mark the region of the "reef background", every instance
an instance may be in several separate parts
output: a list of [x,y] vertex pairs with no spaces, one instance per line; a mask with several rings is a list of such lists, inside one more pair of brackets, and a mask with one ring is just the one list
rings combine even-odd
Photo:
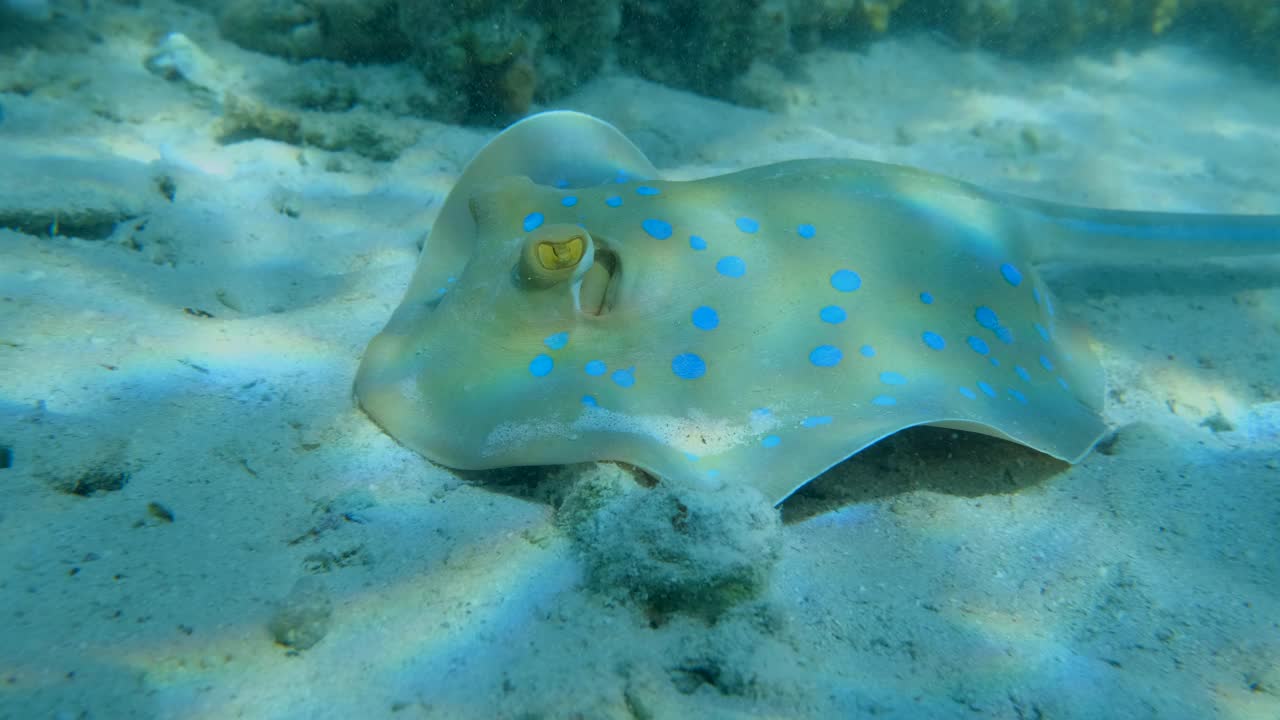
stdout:
[[694,178],[797,157],[856,157],[915,165],[1007,191],[1104,207],[1274,214],[1280,206],[1276,6],[1267,2],[601,2],[8,2],[0,12],[0,717],[499,718],[838,717],[1271,719],[1280,715],[1280,383],[1280,260],[1055,267],[1048,274],[1062,313],[1089,329],[1109,374],[1106,416],[1118,432],[1074,468],[986,437],[926,429],[901,433],[839,466],[775,511],[728,479],[722,488],[643,487],[615,465],[453,474],[398,446],[352,406],[349,385],[364,347],[399,301],[436,213],[465,162],[510,117],[558,106],[600,114],[632,137],[670,178]]
[[223,34],[244,47],[296,60],[321,58],[357,62],[410,62],[437,91],[426,111],[438,119],[503,123],[528,111],[532,103],[556,102],[588,80],[616,69],[665,85],[752,106],[779,108],[786,102],[775,93],[779,81],[800,69],[802,54],[823,47],[860,47],[901,30],[935,33],[962,48],[987,48],[1007,56],[1045,59],[1100,48],[1149,44],[1167,37],[1205,45],[1276,74],[1280,69],[1280,7],[1269,0],[827,0],[522,0],[518,2],[410,0],[191,0],[216,14]]

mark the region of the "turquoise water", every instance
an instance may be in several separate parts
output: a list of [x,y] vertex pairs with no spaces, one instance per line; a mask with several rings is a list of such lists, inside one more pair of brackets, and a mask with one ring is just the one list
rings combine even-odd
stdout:
[[[473,3],[50,2],[8,2],[0,17],[0,499],[0,718],[233,717],[1070,717],[1267,718],[1280,716],[1276,536],[1280,435],[1280,265],[1275,257],[1186,261],[1174,252],[1136,264],[1075,259],[1044,268],[1061,320],[1081,329],[1106,371],[1104,421],[1115,431],[1073,466],[1003,440],[941,427],[895,433],[826,473],[777,509],[735,476],[689,488],[612,464],[453,472],[397,444],[352,402],[359,360],[404,295],[443,204],[470,159],[504,124],[531,111],[566,107],[614,123],[671,179],[693,179],[800,157],[863,158],[924,168],[999,191],[1094,207],[1219,214],[1274,214],[1280,206],[1280,99],[1272,73],[1275,35],[1242,4],[1184,3],[1172,19],[1139,2],[1131,15],[1069,15],[1066,3],[964,5],[971,13],[922,2],[893,3],[531,3],[516,9]],[[729,443],[724,417],[654,419]],[[843,327],[877,310],[846,303]],[[1092,218],[1067,218],[1091,231],[1114,232]],[[746,420],[752,432],[772,433],[763,414]],[[715,251],[710,234],[684,250]]]

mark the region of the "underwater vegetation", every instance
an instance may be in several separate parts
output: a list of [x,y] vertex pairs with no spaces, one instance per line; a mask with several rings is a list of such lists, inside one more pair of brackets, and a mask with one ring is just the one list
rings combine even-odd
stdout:
[[744,0],[577,0],[461,1],[445,3],[421,0],[234,0],[227,3],[187,0],[215,11],[222,33],[244,47],[296,60],[319,58],[356,62],[410,61],[437,91],[426,114],[444,120],[500,124],[526,113],[533,103],[554,101],[611,64],[663,84],[749,104],[759,104],[769,94],[752,85],[774,81],[796,55],[829,44],[853,47],[898,30],[937,31],[961,44],[1017,56],[1047,57],[1118,42],[1150,40],[1183,31],[1245,55],[1245,59],[1272,72],[1280,71],[1280,6],[1272,0]]

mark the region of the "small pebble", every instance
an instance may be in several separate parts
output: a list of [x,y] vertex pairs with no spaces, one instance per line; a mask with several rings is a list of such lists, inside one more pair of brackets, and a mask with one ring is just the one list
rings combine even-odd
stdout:
[[327,634],[332,616],[332,602],[325,584],[318,578],[310,576],[299,579],[281,603],[269,623],[269,629],[275,642],[281,645],[298,650],[310,649]]

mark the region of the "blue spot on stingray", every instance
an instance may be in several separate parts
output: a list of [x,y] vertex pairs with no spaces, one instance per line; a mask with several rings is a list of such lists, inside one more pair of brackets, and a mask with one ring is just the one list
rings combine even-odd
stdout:
[[989,358],[990,362],[993,367],[1000,367],[1000,361],[993,356]]
[[629,173],[625,170],[619,169],[616,174],[613,182],[618,183],[623,183],[628,182],[629,178]]
[[553,361],[551,357],[545,354],[538,354],[528,365],[530,373],[536,377],[542,377],[547,375],[553,370]]
[[820,318],[825,322],[832,324],[837,324],[843,322],[847,317],[847,312],[839,306],[831,305],[825,307],[820,310]]
[[740,258],[736,256],[724,256],[716,263],[716,270],[722,275],[733,278],[742,277],[745,273],[745,262]]
[[998,317],[992,309],[986,306],[979,306],[975,312],[975,319],[979,325],[985,328],[993,330],[999,327],[999,322]]
[[587,374],[593,376],[600,376],[606,373],[607,367],[603,361],[597,360],[587,362],[584,369]]
[[958,389],[961,395],[969,399],[976,399],[976,393],[968,387],[961,386]]
[[778,446],[781,441],[779,437],[775,435],[767,435],[761,439],[761,445],[766,448],[772,448]]
[[447,279],[447,283],[451,284],[456,282],[456,277],[450,275]]
[[870,358],[875,356],[876,354],[874,347],[868,344],[863,344],[859,350],[860,354],[866,357]]
[[1054,366],[1052,362],[1047,356],[1043,354],[1039,356],[1039,361],[1042,367],[1047,371],[1053,372]]
[[941,336],[931,331],[925,331],[922,335],[922,340],[927,347],[939,351],[945,349],[945,341]]
[[534,212],[527,215],[523,222],[523,228],[525,232],[530,232],[543,225],[545,219],[543,214],[539,212]]
[[1015,372],[1018,376],[1018,377],[1027,382],[1030,382],[1031,379],[1028,371],[1023,367],[1017,364],[1014,368]]
[[605,204],[610,207],[616,208],[622,205],[622,198],[616,195],[608,197],[605,201]]
[[674,357],[672,361],[671,366],[673,373],[679,377],[686,379],[696,379],[705,375],[707,367],[705,362],[699,355],[692,353],[684,353]]
[[626,388],[632,387],[636,381],[634,375],[634,367],[621,370],[617,370],[612,373],[611,378],[615,383],[621,387]]
[[565,179],[562,178],[554,180],[553,184],[554,187],[563,189],[569,186],[569,182]]
[[921,292],[919,296],[920,300],[923,304],[930,305],[934,302],[934,298],[932,294],[926,291],[925,292]]
[[598,403],[595,397],[591,395],[584,395],[581,399],[582,404],[587,406],[594,407],[598,407]]
[[1015,389],[1009,389],[1009,394],[1016,400],[1020,403],[1025,405],[1029,403],[1025,395],[1021,392]]
[[693,235],[689,237],[689,242],[691,249],[699,251],[704,250],[708,247],[705,239],[699,236]]
[[836,365],[841,361],[843,356],[841,351],[836,347],[829,345],[822,345],[813,349],[809,355],[809,359],[812,364],[819,367],[832,367]]
[[1058,384],[1059,384],[1063,390],[1069,390],[1069,386],[1066,380],[1061,377],[1057,377]]
[[705,472],[708,479],[712,479],[716,478],[720,474],[720,470],[716,469],[711,469]]
[[662,240],[668,239],[672,234],[672,226],[668,222],[658,219],[649,218],[642,221],[641,225],[645,232],[655,239]]
[[654,187],[641,185],[636,187],[635,191],[637,195],[646,196],[655,196],[660,194],[660,190]]
[[569,332],[558,332],[544,339],[544,345],[552,350],[560,350],[568,344],[569,336]]
[[832,423],[833,418],[829,416],[818,416],[816,417],[806,417],[801,423],[802,426],[806,428],[811,428]]
[[699,457],[693,453],[687,452],[684,454],[687,459],[692,462],[697,462],[699,459]]
[[879,378],[881,382],[887,385],[903,385],[907,383],[907,379],[899,373],[891,371],[880,372]]
[[966,338],[967,345],[976,352],[983,355],[989,354],[989,345],[983,340],[974,336],[970,336]]
[[750,411],[750,418],[754,421],[762,420],[766,419],[772,415],[772,411],[767,408],[758,408]]
[[1050,341],[1050,336],[1047,330],[1043,326],[1038,323],[1034,323],[1034,328],[1043,340],[1047,342]]
[[1013,344],[1013,336],[1012,331],[1007,327],[1001,326],[995,329],[996,337],[1002,342],[1006,344]]
[[575,206],[578,202],[578,198],[575,196],[566,196],[561,199],[561,204],[565,207],[571,207]]
[[989,384],[984,381],[978,381],[977,385],[982,392],[988,396],[993,398],[997,396],[993,388]]
[[707,306],[700,306],[693,311],[691,318],[694,325],[700,329],[705,330],[711,330],[716,328],[719,323],[718,313],[712,308]]
[[816,228],[811,224],[806,223],[798,225],[797,232],[799,236],[806,239],[810,239],[814,237],[816,233]]
[[872,403],[878,406],[886,407],[896,405],[897,401],[894,397],[886,395],[878,395],[872,399]]
[[830,281],[832,287],[841,292],[851,292],[860,288],[861,284],[861,278],[856,272],[846,269],[841,269],[832,274]]
[[1033,287],[1032,291],[1033,299],[1036,305],[1041,305],[1041,297],[1039,289]]
[[746,216],[735,219],[735,224],[739,230],[745,233],[756,233],[759,229],[759,222]]
[[1002,276],[1010,285],[1016,287],[1020,285],[1023,279],[1020,271],[1010,263],[1002,263],[999,269]]

